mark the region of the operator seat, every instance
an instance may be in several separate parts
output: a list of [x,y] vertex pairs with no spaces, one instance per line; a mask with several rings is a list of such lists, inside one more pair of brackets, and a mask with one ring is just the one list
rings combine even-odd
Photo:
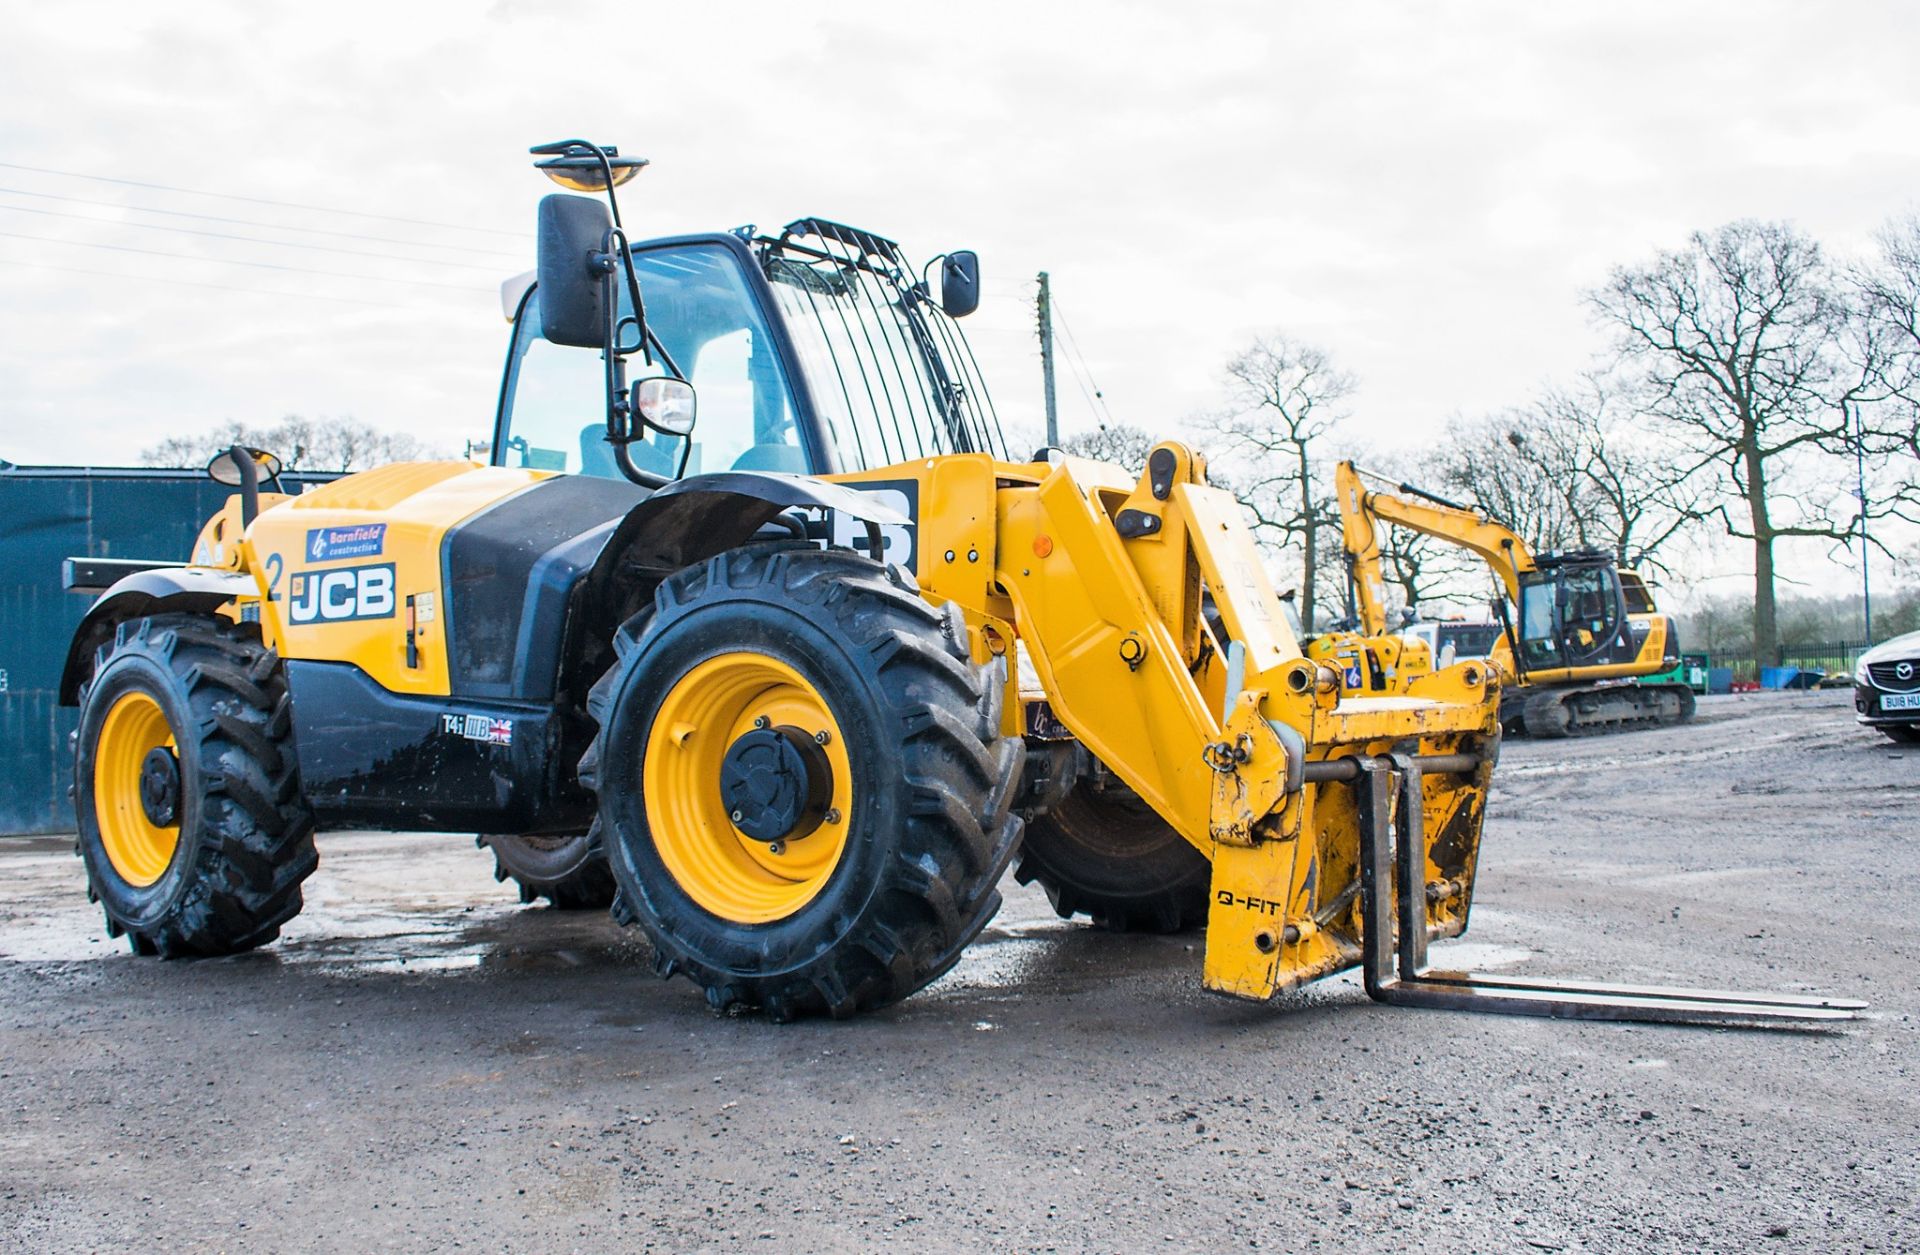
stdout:
[[809,470],[804,451],[797,445],[783,444],[758,444],[746,449],[735,461],[731,469],[739,471],[772,471],[806,475]]

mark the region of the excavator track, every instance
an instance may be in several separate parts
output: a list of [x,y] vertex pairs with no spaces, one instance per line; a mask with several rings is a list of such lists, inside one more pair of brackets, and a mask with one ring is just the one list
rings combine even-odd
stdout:
[[1668,683],[1570,686],[1538,690],[1523,690],[1515,695],[1521,703],[1517,721],[1530,737],[1545,739],[1595,735],[1638,728],[1679,724],[1692,718],[1697,704],[1692,690],[1684,685]]

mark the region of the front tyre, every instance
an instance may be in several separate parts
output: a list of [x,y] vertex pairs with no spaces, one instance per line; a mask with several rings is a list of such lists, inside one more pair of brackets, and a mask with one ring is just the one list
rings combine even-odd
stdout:
[[753,546],[728,552],[664,581],[652,607],[623,626],[615,642],[619,660],[593,691],[588,704],[601,729],[579,772],[598,795],[598,825],[620,893],[614,914],[648,932],[661,974],[683,973],[703,988],[712,1007],[758,1007],[777,1020],[818,1011],[840,1017],[898,1001],[944,974],[1000,906],[995,886],[1020,840],[1021,822],[1010,810],[1025,746],[999,734],[1003,672],[968,662],[965,629],[956,610],[937,611],[919,596],[909,574],[845,553],[781,546]]
[[102,905],[110,936],[126,935],[134,951],[166,957],[228,954],[267,944],[302,906],[301,884],[317,865],[312,821],[300,795],[291,735],[291,703],[277,656],[261,644],[256,626],[188,615],[162,615],[126,621],[97,657],[93,676],[81,693],[74,794],[80,853],[87,869],[90,896]]

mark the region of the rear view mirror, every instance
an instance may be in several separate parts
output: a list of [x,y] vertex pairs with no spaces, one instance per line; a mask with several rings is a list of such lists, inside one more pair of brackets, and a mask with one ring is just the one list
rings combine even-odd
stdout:
[[630,410],[648,427],[672,436],[687,437],[693,430],[696,418],[696,397],[694,388],[685,381],[668,377],[653,377],[634,382],[630,394]]
[[537,279],[542,334],[549,342],[566,346],[602,348],[605,344],[612,266],[608,254],[611,219],[607,207],[599,200],[559,194],[544,197],[538,206]]
[[947,254],[941,265],[941,305],[947,316],[958,319],[977,310],[980,298],[978,257],[973,251],[963,250]]

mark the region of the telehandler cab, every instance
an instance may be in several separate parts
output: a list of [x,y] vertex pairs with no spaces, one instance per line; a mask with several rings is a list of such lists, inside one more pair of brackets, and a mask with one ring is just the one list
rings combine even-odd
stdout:
[[1426,942],[1465,930],[1498,731],[1498,676],[1468,661],[1361,697],[1301,653],[1233,497],[1207,485],[1203,459],[1174,441],[1153,448],[1142,475],[1055,454],[1012,458],[956,321],[978,303],[978,262],[959,251],[920,271],[885,237],[815,218],[782,229],[628,242],[613,189],[645,163],[577,139],[535,148],[541,167],[571,189],[540,204],[537,285],[520,285],[490,464],[391,464],[291,497],[275,492],[264,456],[236,448],[214,468],[241,489],[203,529],[190,564],[129,571],[101,596],[75,634],[64,683],[81,710],[74,777],[80,851],[109,928],[146,954],[220,954],[266,943],[300,907],[317,825],[480,832],[522,886],[566,904],[603,902],[650,937],[657,971],[692,978],[714,1007],[842,1016],[903,999],[947,970],[995,912],[1004,869],[1043,883],[1058,909],[1123,929],[1206,925],[1206,987],[1252,1000],[1358,965],[1376,999],[1540,1014],[1692,1020],[1839,1019],[1858,1003],[1499,979],[1426,970]]

